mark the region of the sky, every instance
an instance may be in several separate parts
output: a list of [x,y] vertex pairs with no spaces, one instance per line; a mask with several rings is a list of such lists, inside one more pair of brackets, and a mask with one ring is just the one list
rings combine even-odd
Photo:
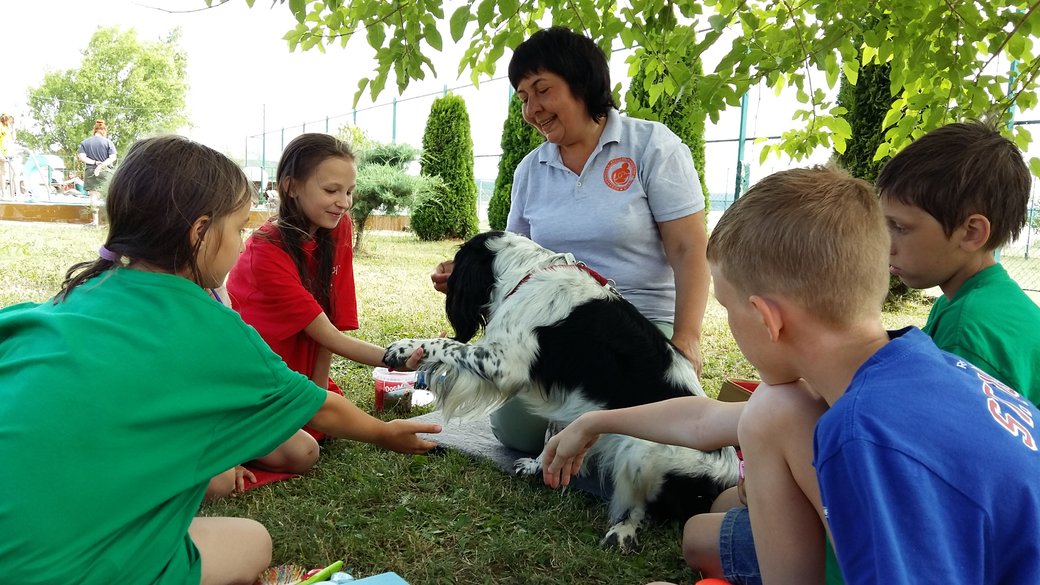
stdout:
[[[159,40],[178,26],[182,33],[180,44],[188,56],[188,111],[192,126],[180,132],[238,158],[273,158],[292,137],[303,131],[336,131],[342,123],[355,121],[352,103],[359,79],[373,72],[372,52],[360,38],[343,49],[336,45],[323,54],[316,50],[290,53],[282,35],[296,24],[287,6],[259,0],[250,9],[244,0],[234,0],[207,10],[204,0],[44,0],[12,3],[5,10],[14,22],[4,28],[7,61],[0,89],[0,109],[24,115],[27,90],[40,84],[45,72],[77,68],[91,36],[100,25],[135,29],[140,40]],[[432,55],[439,77],[413,83],[398,97],[392,80],[374,104],[365,98],[358,106],[356,124],[377,140],[405,142],[419,147],[431,103],[448,87],[465,98],[471,119],[477,179],[493,180],[497,171],[501,129],[510,95],[508,82],[504,77],[509,53],[498,66],[498,79],[484,79],[478,88],[471,87],[468,74],[456,76],[463,47],[452,45],[446,30],[444,52]],[[751,93],[747,134],[775,135],[787,128],[793,106],[785,106],[768,91]],[[706,173],[710,191],[733,190],[736,144],[709,145],[708,156],[712,171]],[[720,123],[708,129],[707,139],[735,139],[739,130],[739,110],[725,112]],[[612,78],[618,82],[628,75],[623,53],[611,56]],[[757,149],[750,143],[745,159],[757,163]],[[392,101],[398,98],[396,129]],[[778,106],[786,115],[776,116]]]
[[[244,0],[235,0],[207,9],[204,0],[42,0],[7,3],[1,44],[7,56],[0,84],[0,109],[24,116],[27,90],[41,83],[44,73],[79,67],[88,40],[100,25],[135,29],[140,40],[159,40],[179,26],[182,34],[180,45],[188,56],[188,114],[192,125],[180,132],[237,158],[272,160],[291,138],[304,131],[336,131],[343,123],[354,122],[376,140],[404,142],[419,147],[431,102],[448,88],[465,98],[471,121],[477,179],[495,180],[501,132],[510,93],[505,73],[509,52],[498,65],[497,78],[483,80],[478,88],[471,87],[468,73],[457,77],[458,63],[464,47],[453,45],[444,25],[445,51],[430,54],[440,76],[412,83],[399,97],[392,80],[374,104],[364,97],[355,116],[352,103],[359,79],[373,72],[372,52],[362,37],[351,41],[345,49],[330,46],[325,54],[316,50],[290,53],[283,35],[297,23],[286,5],[257,0],[251,9]],[[794,126],[791,116],[798,104],[788,94],[777,97],[771,89],[753,89],[748,96],[747,136],[775,136]],[[708,144],[706,180],[711,193],[733,192],[737,152],[735,141]],[[753,164],[752,180],[789,166],[825,162],[830,151],[822,150],[810,160],[795,163],[773,157],[759,168],[759,146],[748,141],[744,160]],[[706,140],[733,140],[739,133],[739,108],[732,108],[706,130]],[[627,75],[624,52],[611,55],[612,80],[624,82]],[[395,126],[392,101],[398,98]],[[709,71],[712,54],[705,55]]]

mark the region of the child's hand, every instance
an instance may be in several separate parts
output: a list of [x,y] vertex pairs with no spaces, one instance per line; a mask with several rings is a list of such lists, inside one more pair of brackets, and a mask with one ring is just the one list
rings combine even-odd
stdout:
[[578,474],[586,454],[589,449],[598,439],[600,435],[585,433],[580,418],[549,439],[544,448],[542,454],[543,482],[553,488],[569,485],[571,477]]
[[410,357],[406,360],[405,367],[409,371],[413,371],[417,369],[425,353],[423,347],[419,347],[414,351]]
[[413,454],[424,453],[436,447],[436,443],[422,439],[415,434],[422,433],[431,434],[440,433],[442,429],[441,425],[430,423],[423,423],[405,419],[397,419],[387,422],[384,435],[375,443],[383,447],[400,453]]
[[239,465],[235,467],[235,488],[233,493],[241,493],[245,491],[246,480],[252,483],[257,482],[255,475],[248,469],[243,466]]

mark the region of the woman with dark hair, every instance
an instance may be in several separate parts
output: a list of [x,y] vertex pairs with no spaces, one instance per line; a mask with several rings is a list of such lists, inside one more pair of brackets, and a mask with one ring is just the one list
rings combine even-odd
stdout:
[[[342,395],[341,391],[329,377],[332,353],[371,366],[383,366],[383,348],[341,333],[359,328],[352,261],[352,233],[349,213],[356,181],[355,157],[348,145],[328,134],[308,133],[291,140],[281,157],[276,176],[280,203],[277,216],[260,227],[247,241],[244,252],[229,274],[227,288],[233,308],[253,327],[290,368],[309,377],[317,385]],[[257,467],[276,472],[303,473],[318,461],[320,434],[301,430],[269,455],[253,462]]]
[[[645,316],[658,325],[701,372],[700,333],[709,284],[703,195],[689,148],[677,136],[660,123],[620,116],[613,98],[606,56],[591,39],[564,28],[555,27],[537,32],[517,47],[508,67],[510,81],[523,105],[523,118],[547,139],[518,165],[513,180],[507,230],[523,234],[548,249],[569,253],[615,283],[619,291]],[[492,415],[492,428],[503,443],[526,452],[541,452],[545,425],[514,400]],[[442,263],[432,276],[435,286],[444,291],[451,263]]]

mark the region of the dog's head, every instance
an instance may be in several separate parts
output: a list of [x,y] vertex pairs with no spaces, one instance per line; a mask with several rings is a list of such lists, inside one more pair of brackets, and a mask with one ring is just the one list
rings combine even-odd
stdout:
[[495,289],[497,284],[511,287],[516,285],[524,275],[537,267],[548,258],[556,255],[521,235],[499,231],[489,231],[474,236],[460,247],[454,258],[454,267],[447,284],[446,311],[448,319],[456,333],[454,339],[461,342],[468,342],[487,324],[492,315],[494,302],[500,302],[509,292]]
[[447,283],[446,312],[449,321],[455,331],[455,340],[468,343],[487,322],[492,291],[496,280],[494,270],[495,252],[488,247],[488,241],[503,237],[505,232],[489,231],[473,237],[461,246],[454,257],[454,266]]

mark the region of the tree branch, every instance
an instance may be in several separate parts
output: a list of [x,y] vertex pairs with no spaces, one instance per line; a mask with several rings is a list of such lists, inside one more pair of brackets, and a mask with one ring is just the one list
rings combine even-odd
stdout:
[[979,69],[974,81],[972,85],[977,85],[982,73],[990,64],[995,58],[999,56],[1002,51],[1007,45],[1012,37],[1016,34],[1022,25],[1037,8],[1040,7],[1040,0],[1033,4],[1008,34],[1002,42]]
[[1008,112],[1013,107],[1019,96],[1024,90],[1032,84],[1040,72],[1040,59],[1036,59],[1034,63],[1019,76],[1019,78],[1026,77],[1025,82],[1020,85],[1013,95],[1009,96],[1008,103],[1001,112],[1001,117]]
[[228,3],[232,0],[220,0],[219,2],[202,8],[183,10],[173,10],[136,3],[140,7],[167,13],[172,14],[184,14],[205,11],[213,9]]
[[568,4],[571,10],[575,15],[582,28],[584,35],[591,38],[589,31],[582,19],[581,15],[575,7],[573,0],[568,0]]
[[809,133],[814,132],[817,120],[816,103],[809,65],[810,54],[804,40],[804,36],[798,21],[788,1],[789,0],[782,0],[783,4],[788,10],[798,37],[799,43],[804,53],[803,66],[805,73],[806,80],[809,86],[809,93],[812,117]]

